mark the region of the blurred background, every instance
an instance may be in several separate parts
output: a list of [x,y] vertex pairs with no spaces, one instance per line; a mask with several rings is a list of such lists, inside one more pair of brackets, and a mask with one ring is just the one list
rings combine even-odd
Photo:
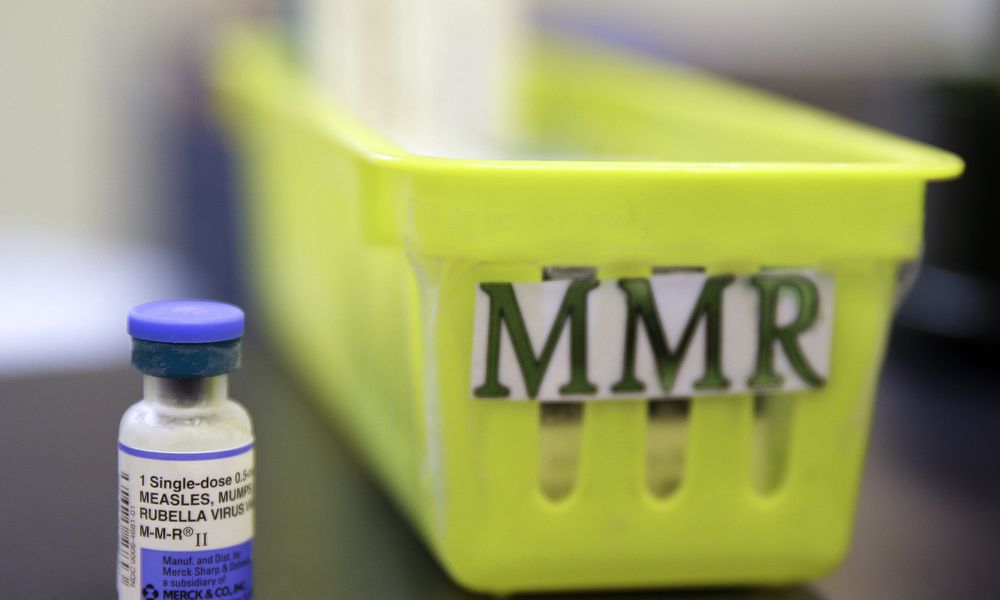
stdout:
[[[134,3],[115,0],[45,3],[11,0],[0,7],[0,63],[4,79],[0,120],[0,174],[6,187],[0,196],[0,276],[5,283],[0,301],[0,373],[114,363],[121,358],[120,314],[136,300],[189,294],[238,299],[238,266],[233,236],[238,217],[229,156],[208,107],[202,69],[219,29],[234,20],[272,20],[287,29],[316,78],[385,128],[407,119],[374,104],[394,90],[376,81],[383,72],[409,81],[411,102],[437,102],[444,112],[471,112],[455,119],[451,130],[469,130],[492,118],[497,128],[505,122],[488,103],[499,94],[464,94],[462,103],[450,102],[459,92],[420,93],[418,78],[433,79],[434,52],[448,52],[443,68],[461,71],[463,87],[484,90],[487,75],[501,80],[525,28],[568,31],[652,58],[691,63],[959,153],[968,163],[960,182],[932,186],[928,208],[926,266],[902,313],[901,323],[916,330],[977,343],[1000,337],[1000,249],[992,232],[1000,221],[995,163],[1000,129],[1000,4],[992,0],[845,0],[814,6],[776,0],[697,2],[542,0],[495,3],[504,9],[467,8],[475,2],[415,2],[396,25],[384,13],[391,2],[377,2],[346,26],[329,17],[338,1],[227,0],[215,2]],[[429,47],[400,67],[384,36],[419,46],[421,30],[447,29],[450,17],[453,52]],[[353,53],[377,55],[346,67],[327,57]],[[400,137],[418,147],[420,124],[404,123]],[[490,24],[472,31],[495,39],[476,43],[466,23],[477,20]],[[448,151],[469,152],[468,144],[446,140]],[[461,63],[454,58],[460,48],[472,56]]]
[[[1000,555],[977,549],[972,556],[947,531],[1000,524],[996,508],[1000,495],[1000,246],[1000,3],[995,0],[843,0],[821,3],[757,0],[666,2],[651,0],[528,0],[487,7],[458,2],[414,2],[402,24],[377,12],[389,2],[372,2],[348,29],[324,20],[334,1],[242,0],[147,2],[80,0],[71,2],[6,1],[0,4],[0,183],[0,381],[121,367],[128,359],[123,315],[131,304],[166,297],[203,296],[249,304],[239,249],[240,211],[233,159],[211,111],[204,66],[220,30],[235,21],[270,22],[284,30],[308,72],[366,118],[394,132],[404,144],[429,152],[424,124],[378,102],[396,90],[380,88],[379,72],[414,77],[412,102],[441,105],[452,121],[435,142],[440,153],[476,154],[482,149],[462,134],[476,122],[486,138],[505,127],[504,107],[493,105],[500,94],[481,85],[486,75],[505,77],[516,60],[518,40],[539,29],[568,32],[656,60],[689,63],[953,151],[967,162],[960,181],[932,184],[928,197],[925,263],[896,320],[878,412],[875,464],[885,460],[897,485],[861,510],[862,523],[897,519],[901,533],[920,506],[945,507],[937,551],[901,559],[900,548],[935,542],[901,535],[855,562],[849,576],[877,579],[898,560],[917,561],[908,567],[940,564],[943,556],[985,568]],[[436,67],[463,73],[458,80],[473,99],[455,115],[455,89],[421,93],[418,79],[440,77]],[[332,44],[363,56],[373,39],[381,44],[384,64],[331,64]],[[387,39],[399,38],[423,49],[401,68]],[[434,27],[450,29],[455,41],[451,47],[423,47],[425,33]],[[486,50],[474,50],[481,36],[493,36]],[[937,581],[927,572],[929,591]]]
[[[466,89],[484,90],[478,96],[463,91],[462,109],[473,114],[453,120],[451,130],[504,125],[496,107],[465,106],[499,96],[483,82],[489,74],[502,81],[525,34],[514,29],[567,31],[649,57],[696,65],[959,153],[968,163],[961,181],[932,186],[928,209],[926,267],[900,317],[903,325],[955,339],[982,342],[1000,337],[1000,249],[992,233],[1000,219],[995,162],[1000,131],[1000,4],[991,0],[838,1],[817,6],[771,0],[686,3],[645,1],[541,0],[496,3],[505,9],[460,8],[463,2],[416,3],[395,22],[385,14],[392,2],[378,2],[344,26],[330,16],[339,1],[228,0],[216,2],[131,3],[118,0],[89,0],[60,4],[13,0],[0,7],[0,61],[5,82],[0,113],[2,193],[0,200],[3,293],[0,299],[0,372],[114,363],[121,355],[120,315],[134,300],[189,293],[237,300],[240,292],[234,235],[238,217],[229,156],[208,104],[202,67],[220,28],[235,20],[271,20],[286,29],[315,78],[384,128],[396,128],[409,146],[421,146],[419,127],[379,105],[378,74],[411,78],[410,103],[436,101],[456,113],[451,90],[421,94],[419,77],[433,80],[434,47],[402,64],[383,40],[399,38],[420,48],[420,30],[451,28],[450,59],[440,60]],[[346,68],[327,57],[353,52],[374,55]],[[496,39],[475,43],[455,32],[464,28]],[[446,142],[448,153],[472,151],[465,145]],[[454,57],[460,48],[473,56],[460,63]]]

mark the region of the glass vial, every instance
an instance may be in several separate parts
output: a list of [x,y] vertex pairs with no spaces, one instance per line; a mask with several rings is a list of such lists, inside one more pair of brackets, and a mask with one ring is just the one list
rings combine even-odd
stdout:
[[222,303],[192,300],[180,300],[140,304],[128,313],[128,330],[133,339],[132,365],[143,373],[143,399],[129,408],[121,420],[118,445],[119,519],[118,600],[182,598],[252,599],[252,554],[254,491],[254,440],[251,419],[243,406],[228,398],[227,374],[238,367],[245,318],[240,308]]

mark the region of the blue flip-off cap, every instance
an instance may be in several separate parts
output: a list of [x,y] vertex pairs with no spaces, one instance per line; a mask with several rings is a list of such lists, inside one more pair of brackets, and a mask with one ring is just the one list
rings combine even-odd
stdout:
[[238,368],[240,360],[240,339],[244,332],[244,314],[241,309],[230,304],[212,301],[184,299],[146,303],[132,308],[128,314],[128,332],[133,338],[132,365],[145,374],[161,377],[187,378],[213,376],[227,373]]
[[213,301],[182,299],[145,303],[132,308],[128,314],[128,332],[132,337],[149,341],[172,343],[205,343],[226,341],[239,338],[243,336],[245,316],[242,310],[234,305]]

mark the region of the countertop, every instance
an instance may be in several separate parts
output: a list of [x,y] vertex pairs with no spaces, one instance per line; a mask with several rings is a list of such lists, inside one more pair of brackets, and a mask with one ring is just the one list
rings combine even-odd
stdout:
[[[895,342],[883,376],[851,553],[842,568],[826,579],[804,586],[773,590],[658,591],[585,595],[589,598],[842,599],[1000,598],[1000,498],[996,459],[1000,445],[1000,385],[976,352],[951,350],[911,336]],[[266,348],[249,346],[241,370],[232,376],[232,394],[253,413],[257,432],[257,531],[255,541],[255,597],[259,600],[329,598],[367,599],[474,598],[451,582],[402,517],[359,465],[355,456],[332,433],[287,369]],[[119,417],[140,394],[140,376],[126,366],[118,369],[0,379],[0,594],[11,599],[109,599],[114,597],[116,526],[116,440]]]

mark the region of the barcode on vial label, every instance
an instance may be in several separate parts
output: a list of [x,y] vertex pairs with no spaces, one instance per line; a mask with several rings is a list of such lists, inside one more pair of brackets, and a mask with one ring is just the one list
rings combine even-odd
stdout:
[[120,476],[119,511],[119,519],[120,529],[119,533],[120,567],[119,571],[122,585],[131,586],[134,579],[134,572],[132,568],[132,528],[129,477],[128,473],[121,471]]

